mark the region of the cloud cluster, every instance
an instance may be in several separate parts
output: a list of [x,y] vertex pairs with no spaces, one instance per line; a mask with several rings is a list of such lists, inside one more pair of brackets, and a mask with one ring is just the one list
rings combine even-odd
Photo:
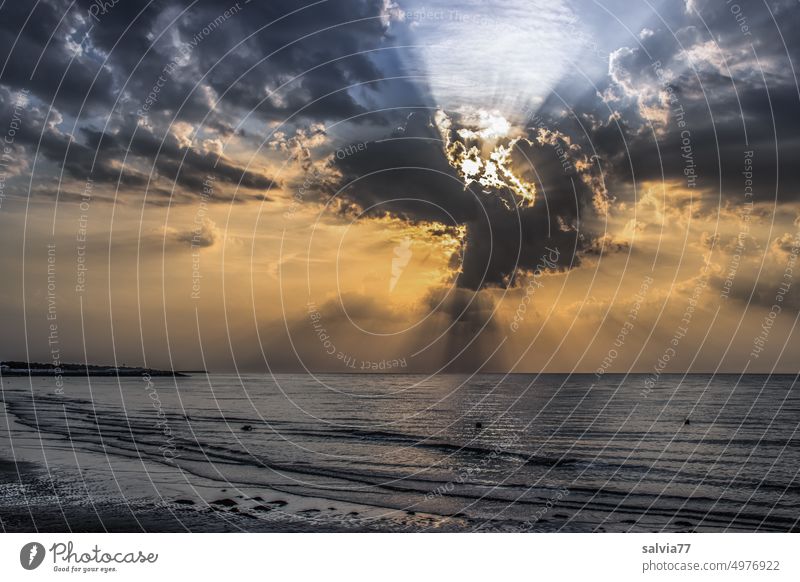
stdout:
[[267,134],[262,124],[284,123],[292,126],[353,116],[366,110],[349,86],[365,83],[365,92],[375,91],[381,75],[369,54],[382,46],[391,19],[382,0],[351,1],[345,11],[333,1],[305,7],[286,1],[257,5],[227,0],[195,2],[134,0],[110,4],[99,11],[94,0],[54,1],[4,6],[0,27],[0,52],[6,59],[0,75],[0,108],[4,114],[12,106],[15,90],[29,89],[32,109],[16,142],[26,160],[38,155],[45,164],[38,169],[41,180],[62,170],[67,177],[138,189],[149,187],[178,201],[196,194],[205,175],[212,173],[231,186],[264,193],[277,184],[264,168],[234,161],[225,149],[259,148]]

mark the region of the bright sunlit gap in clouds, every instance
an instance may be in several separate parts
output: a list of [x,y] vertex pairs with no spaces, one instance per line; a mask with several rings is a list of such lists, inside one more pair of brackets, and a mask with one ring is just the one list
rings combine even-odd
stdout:
[[563,2],[519,2],[488,3],[475,0],[456,4],[439,0],[434,2],[405,2],[400,5],[392,3],[388,12],[396,25],[394,29],[412,49],[404,54],[408,70],[421,72],[436,107],[435,122],[443,141],[448,161],[458,172],[466,186],[474,185],[487,189],[508,189],[516,197],[512,205],[532,207],[536,200],[536,184],[522,178],[512,166],[512,153],[520,141],[525,139],[526,128],[543,102],[575,64],[587,45],[574,37],[589,38],[585,30],[575,35],[581,26],[572,9]]

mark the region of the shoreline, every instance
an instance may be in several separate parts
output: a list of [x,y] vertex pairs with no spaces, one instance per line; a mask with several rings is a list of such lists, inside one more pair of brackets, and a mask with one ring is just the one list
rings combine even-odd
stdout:
[[[63,370],[59,372],[48,370],[4,370],[0,373],[0,377],[139,377],[143,376],[158,377],[190,377],[190,373],[182,371],[167,371],[159,370],[140,369],[136,370],[117,370],[105,371],[99,370],[95,371],[91,370]],[[201,374],[206,372],[191,372],[195,374]]]
[[187,377],[191,374],[207,374],[205,370],[182,371],[178,370],[165,370],[135,366],[126,366],[102,365],[83,363],[48,363],[17,361],[0,361],[0,377],[51,377],[55,378],[66,377],[140,377],[144,376],[155,377]]

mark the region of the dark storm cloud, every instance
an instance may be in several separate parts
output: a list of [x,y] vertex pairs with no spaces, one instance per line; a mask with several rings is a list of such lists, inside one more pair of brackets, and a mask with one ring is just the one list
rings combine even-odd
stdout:
[[390,214],[412,220],[435,220],[451,226],[478,219],[482,194],[478,187],[466,187],[445,157],[442,138],[432,125],[430,115],[415,113],[410,115],[404,127],[383,139],[368,143],[365,149],[334,158],[334,166],[342,173],[342,179],[337,186],[341,197],[354,202],[362,209],[368,209],[368,214],[377,216]]
[[85,103],[84,109],[102,112],[113,100],[115,83],[113,73],[102,66],[102,60],[79,53],[84,34],[79,28],[85,30],[78,13],[68,2],[54,0],[49,2],[14,2],[4,3],[0,15],[0,55],[4,64],[0,78],[0,83],[14,89],[28,88],[45,103],[53,105],[66,113],[76,114]]
[[516,273],[533,271],[542,264],[542,256],[549,256],[552,248],[558,250],[557,268],[561,268],[580,263],[576,252],[588,246],[594,235],[579,230],[581,212],[591,212],[592,191],[576,172],[560,158],[553,143],[518,142],[515,160],[521,174],[538,186],[537,202],[533,208],[517,207],[510,189],[485,188],[475,183],[466,186],[446,158],[441,136],[433,126],[429,114],[412,114],[402,130],[385,139],[369,143],[365,149],[335,160],[334,165],[342,175],[340,183],[325,193],[339,192],[338,196],[352,202],[369,216],[388,214],[411,221],[438,221],[449,226],[466,225],[466,238],[458,281],[460,287],[472,289],[513,284]]
[[174,136],[170,135],[160,137],[140,127],[130,128],[130,133],[120,132],[114,134],[102,133],[87,129],[83,131],[87,138],[88,149],[102,151],[104,157],[115,159],[126,154],[147,159],[154,159],[156,168],[168,178],[190,189],[202,188],[203,182],[209,174],[213,174],[215,178],[227,183],[253,189],[267,190],[275,186],[275,182],[269,177],[243,168],[214,154],[191,148],[182,147]]
[[[351,84],[380,79],[382,75],[366,51],[378,48],[385,36],[386,22],[382,2],[377,0],[349,1],[333,0],[306,7],[287,0],[264,3],[234,2],[230,0],[153,2],[141,1],[120,2],[101,15],[90,35],[93,47],[105,55],[131,102],[140,102],[170,62],[179,62],[151,111],[177,113],[179,120],[200,121],[208,112],[208,104],[201,92],[206,87],[217,97],[224,95],[223,106],[245,112],[254,110],[261,119],[283,119],[302,109],[299,117],[307,119],[338,119],[361,113],[363,109],[345,88]],[[83,0],[75,10],[87,12],[94,3],[90,0]]]
[[[166,177],[170,183],[174,182],[190,191],[200,191],[207,176],[212,174],[222,182],[265,192],[276,185],[272,178],[256,171],[247,170],[228,160],[211,153],[182,147],[173,135],[157,136],[148,129],[134,125],[118,129],[114,134],[103,133],[90,128],[82,128],[77,138],[62,132],[44,117],[48,114],[42,105],[29,102],[22,113],[21,129],[16,133],[14,145],[26,160],[32,159],[34,153],[58,165],[68,177],[81,181],[91,178],[95,183],[132,188],[143,188],[150,185],[148,192],[158,195],[168,193],[169,188],[155,178],[149,179],[150,165],[155,164],[155,169]],[[9,119],[18,100],[17,95],[0,88],[0,115]],[[141,169],[135,168],[137,160],[142,162]],[[181,201],[180,191],[174,201]],[[126,162],[124,169],[120,163],[124,158]]]
[[[56,127],[61,120],[61,116],[33,98],[27,98],[19,113],[19,127],[15,133],[13,146],[17,151],[17,159],[30,169],[35,154],[40,160],[45,159],[54,162],[63,168],[67,175],[83,181],[91,176],[99,182],[116,183],[118,179],[122,185],[136,187],[146,185],[146,177],[131,168],[127,168],[122,174],[101,154],[94,165],[95,151],[85,145],[74,140],[71,135],[62,132]],[[14,114],[14,109],[19,106],[22,93],[9,91],[0,86],[0,119],[11,119]]]
[[[225,157],[194,147],[186,149],[171,136],[171,125],[185,120],[198,130],[198,138],[229,138],[235,134],[255,147],[263,136],[248,134],[248,129],[234,127],[252,110],[250,124],[281,121],[290,116],[298,126],[313,120],[338,120],[365,112],[348,86],[365,83],[364,96],[376,93],[382,74],[368,52],[385,45],[388,21],[382,0],[333,0],[306,7],[287,0],[265,3],[249,3],[226,0],[129,0],[113,3],[52,0],[36,3],[5,3],[0,11],[0,53],[6,62],[0,78],[3,111],[9,110],[11,91],[28,89],[36,111],[15,143],[29,159],[37,154],[63,168],[67,176],[138,188],[146,186],[151,168],[186,189],[197,190],[207,173],[214,173],[221,181],[264,192],[273,186],[273,180],[257,168],[245,169]],[[362,118],[372,123],[387,123],[378,115]],[[147,122],[136,128],[136,114]],[[119,170],[125,158],[125,171]]]
[[[800,117],[796,114],[800,101],[793,67],[800,55],[800,41],[790,32],[800,25],[800,14],[795,3],[750,4],[715,2],[694,2],[699,12],[687,11],[678,2],[658,7],[666,22],[653,18],[644,24],[652,31],[640,38],[629,38],[611,54],[608,77],[599,81],[597,87],[577,89],[574,78],[566,81],[557,91],[560,96],[573,95],[570,105],[581,126],[573,124],[572,136],[587,150],[597,151],[602,161],[611,193],[622,200],[632,195],[634,182],[665,180],[697,191],[697,204],[709,212],[725,201],[744,201],[745,151],[752,151],[752,176],[758,201],[796,202],[800,194],[800,167],[794,162],[800,155]],[[553,112],[563,109],[563,103],[554,98],[542,109]],[[665,115],[665,124],[659,118],[659,111]],[[697,180],[690,180],[693,170]]]

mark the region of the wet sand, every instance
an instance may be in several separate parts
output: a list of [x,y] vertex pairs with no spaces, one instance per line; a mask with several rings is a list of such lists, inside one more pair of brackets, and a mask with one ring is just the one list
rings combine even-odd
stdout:
[[[346,508],[330,507],[300,510],[289,508],[289,503],[276,494],[251,497],[235,494],[226,488],[219,489],[211,502],[181,498],[156,503],[140,499],[124,502],[98,501],[75,495],[58,482],[48,478],[46,468],[23,462],[17,463],[0,459],[0,528],[4,532],[236,532],[372,532],[388,531],[385,520],[362,519],[356,512],[348,512]],[[433,516],[417,515],[409,511],[390,528],[394,531],[426,531],[434,520]],[[448,527],[434,527],[440,531],[462,531],[465,524],[460,520],[453,520]]]
[[[190,500],[177,500],[168,504],[94,502],[85,503],[63,494],[58,485],[49,481],[43,468],[37,468],[28,463],[16,463],[0,458],[0,528],[5,532],[174,532],[297,531],[353,531],[348,528],[315,523],[313,529],[306,523],[298,523],[289,516],[282,517],[279,513],[269,519],[260,518],[238,509],[235,502],[216,504],[200,509]],[[266,504],[261,504],[261,512],[278,510]]]

